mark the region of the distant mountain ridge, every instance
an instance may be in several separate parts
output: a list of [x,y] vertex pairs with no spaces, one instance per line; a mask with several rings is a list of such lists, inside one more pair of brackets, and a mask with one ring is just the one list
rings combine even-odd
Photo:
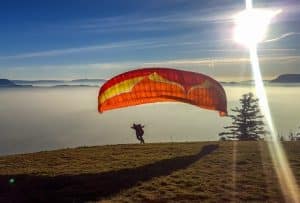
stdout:
[[104,82],[108,80],[102,79],[76,79],[74,80],[12,80],[12,82],[17,83],[21,83],[26,84],[24,83],[33,84],[50,83],[60,83],[77,82]]
[[0,87],[98,87],[102,84],[108,80],[102,79],[85,79],[65,80],[14,80],[4,79],[0,79]]
[[65,81],[61,80],[11,80],[12,82],[17,83],[21,83],[26,84],[24,83],[32,84],[47,83],[62,83]]
[[107,81],[103,79],[76,79],[74,80],[12,80],[16,85],[25,86],[30,85],[36,87],[58,87],[56,86],[63,87],[79,86],[81,87],[86,86],[86,87],[90,86],[91,87],[95,87],[99,86],[103,83]]
[[74,80],[71,80],[71,82],[105,82],[108,80],[102,79],[78,79]]
[[270,81],[270,82],[275,83],[300,83],[300,74],[281,74],[283,75],[279,75],[276,79]]
[[0,79],[0,87],[10,87],[17,86],[15,83],[7,79]]
[[[74,86],[81,87],[94,87],[101,86],[101,83],[103,83],[107,81],[106,79],[85,79],[63,80],[16,80],[0,79],[0,87],[76,87]],[[280,75],[276,78],[272,80],[264,80],[265,84],[279,83],[280,84],[295,83],[299,83],[300,85],[300,74],[284,74]],[[219,81],[222,85],[228,86],[243,85],[253,85],[255,81],[249,80],[247,81],[242,81],[238,82],[234,81],[229,82]]]

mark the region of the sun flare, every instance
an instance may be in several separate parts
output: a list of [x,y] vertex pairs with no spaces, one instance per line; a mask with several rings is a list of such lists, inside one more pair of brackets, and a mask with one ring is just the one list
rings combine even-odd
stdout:
[[267,32],[269,24],[274,17],[281,12],[281,10],[277,10],[253,9],[247,9],[243,11],[234,16],[235,27],[234,32],[234,39],[235,41],[248,47],[255,45],[258,43],[263,41]]

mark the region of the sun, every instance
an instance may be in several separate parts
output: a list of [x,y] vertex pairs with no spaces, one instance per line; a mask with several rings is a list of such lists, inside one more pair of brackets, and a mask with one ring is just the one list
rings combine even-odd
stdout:
[[234,32],[234,40],[239,43],[248,47],[254,46],[259,43],[263,41],[267,32],[269,24],[274,17],[282,11],[280,10],[274,10],[256,9],[250,8],[252,9],[247,9],[235,15],[234,18],[235,25]]

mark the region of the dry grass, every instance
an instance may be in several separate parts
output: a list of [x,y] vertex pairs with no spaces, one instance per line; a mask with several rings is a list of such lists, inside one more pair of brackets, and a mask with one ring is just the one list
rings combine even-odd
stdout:
[[[16,201],[41,202],[79,202],[92,201],[115,202],[225,202],[233,201],[282,202],[283,198],[278,183],[270,158],[266,144],[262,142],[201,142],[197,143],[174,143],[137,145],[122,145],[91,147],[84,147],[73,149],[67,149],[29,154],[0,157],[0,202]],[[285,142],[284,144],[293,170],[299,184],[300,182],[300,142]],[[9,178],[15,178],[15,183],[9,184]]]

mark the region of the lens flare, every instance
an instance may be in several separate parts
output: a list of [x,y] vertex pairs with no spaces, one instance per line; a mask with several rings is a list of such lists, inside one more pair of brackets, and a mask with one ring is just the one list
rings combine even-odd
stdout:
[[287,202],[300,202],[299,190],[293,173],[290,167],[284,151],[282,146],[278,138],[278,134],[276,129],[274,125],[265,90],[260,70],[259,63],[256,46],[252,46],[250,49],[250,60],[252,65],[252,69],[254,77],[257,97],[259,98],[259,104],[262,112],[266,119],[269,130],[271,135],[270,140],[267,140],[269,149],[272,159],[275,170],[278,177],[281,188]]
[[14,178],[10,178],[9,181],[10,184],[14,184],[15,183],[15,179]]
[[253,75],[255,82],[255,87],[257,96],[259,99],[259,103],[261,110],[265,117],[270,133],[270,139],[267,140],[274,167],[279,180],[280,186],[283,193],[284,197],[287,202],[300,202],[300,192],[293,173],[290,167],[282,146],[278,139],[278,134],[274,125],[265,90],[260,70],[257,52],[257,44],[263,40],[267,32],[269,24],[274,16],[281,12],[281,10],[274,11],[266,10],[253,9],[252,0],[246,0],[246,10],[235,16],[235,20],[236,26],[234,32],[234,40],[244,45],[249,48],[251,62]]

